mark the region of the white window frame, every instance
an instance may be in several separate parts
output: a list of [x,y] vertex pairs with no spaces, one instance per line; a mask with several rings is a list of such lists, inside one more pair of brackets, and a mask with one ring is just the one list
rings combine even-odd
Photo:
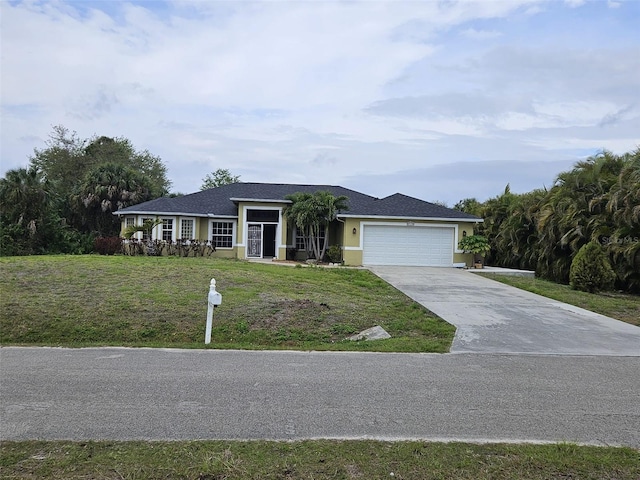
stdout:
[[[233,249],[235,243],[236,231],[236,222],[233,220],[225,218],[221,218],[219,219],[212,219],[209,223],[209,239],[212,243],[212,247],[213,246],[217,249],[225,250],[229,250]],[[222,234],[217,236],[230,236],[231,242],[230,246],[216,246],[214,240],[214,228],[215,224],[222,224],[220,223],[231,224],[231,234]]]
[[[159,226],[159,233],[158,238],[164,241],[175,241],[176,237],[176,231],[175,227],[176,223],[175,218],[171,217],[162,217],[161,219],[162,223]],[[165,233],[170,232],[169,238],[165,238]],[[166,228],[168,222],[170,222],[171,228],[169,229]]]
[[[179,238],[183,240],[194,240],[195,238],[195,218],[181,218],[180,223],[180,236]],[[191,224],[191,235],[187,237],[185,237],[184,230],[184,226],[185,222],[190,222]]]
[[[153,240],[155,235],[155,227],[151,230],[150,234],[150,238],[146,238],[145,235],[146,232],[144,231],[139,232],[138,239],[145,241],[149,240]],[[153,221],[154,221],[154,217],[147,217],[141,216],[140,219],[139,225],[142,226],[146,220]]]
[[[275,251],[277,256],[282,246],[281,240],[282,234],[282,223],[283,216],[282,212],[283,208],[282,206],[260,206],[249,204],[242,206],[242,216],[241,216],[243,228],[243,234],[242,243],[237,246],[241,247],[245,247],[245,258],[249,258],[247,250],[248,240],[248,224],[276,224],[276,240]],[[277,210],[279,213],[278,218],[278,222],[248,222],[247,219],[248,210]]]
[[[294,243],[296,250],[301,251],[305,250],[304,249],[304,239],[303,241],[304,236],[303,231],[296,226],[295,229],[295,243]],[[323,239],[325,238],[325,229],[321,229],[323,230],[320,230],[320,238]],[[302,246],[299,246],[299,240],[300,241],[300,245]]]

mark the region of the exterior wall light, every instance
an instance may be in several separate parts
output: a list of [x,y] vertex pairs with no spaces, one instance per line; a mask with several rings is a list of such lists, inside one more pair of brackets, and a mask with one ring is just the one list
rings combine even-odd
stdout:
[[468,236],[467,235],[467,234],[466,230],[463,230],[462,235],[464,237]]
[[356,235],[357,231],[356,227],[355,226],[352,230],[353,235]]

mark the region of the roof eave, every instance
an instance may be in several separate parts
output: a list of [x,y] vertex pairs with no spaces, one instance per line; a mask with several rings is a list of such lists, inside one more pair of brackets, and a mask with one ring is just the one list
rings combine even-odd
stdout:
[[485,221],[479,218],[458,218],[436,217],[428,217],[406,216],[375,215],[368,215],[346,214],[338,214],[337,217],[344,218],[355,218],[378,219],[386,219],[409,220],[421,220],[438,221],[459,222],[482,223]]
[[269,199],[253,198],[249,198],[231,197],[229,200],[233,202],[253,202],[258,203],[256,202],[265,203],[284,203],[288,204],[293,203],[289,200],[279,199]]
[[124,215],[145,215],[168,216],[178,216],[201,217],[207,217],[211,214],[194,213],[182,212],[174,212],[152,211],[135,210],[133,211],[119,211],[113,212],[113,215],[123,216]]

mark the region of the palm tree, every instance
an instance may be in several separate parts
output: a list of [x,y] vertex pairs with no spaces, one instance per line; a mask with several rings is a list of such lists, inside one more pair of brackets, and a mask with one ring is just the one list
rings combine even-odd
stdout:
[[46,239],[53,229],[62,230],[54,205],[54,197],[51,192],[50,183],[44,179],[40,170],[33,166],[26,169],[24,168],[9,170],[4,178],[0,179],[0,216],[2,220],[3,230],[8,229],[11,234],[3,236],[3,252],[11,251],[15,253],[43,253],[48,243],[54,243],[54,238]]
[[609,252],[613,266],[621,284],[633,291],[640,291],[640,147],[633,152],[622,155],[624,165],[619,174],[617,180],[607,193],[597,200],[599,205],[604,204],[604,208],[609,216],[613,225],[612,233],[603,241]]
[[330,223],[335,220],[339,212],[348,209],[346,196],[336,196],[326,191],[318,191],[313,194],[298,192],[284,197],[292,202],[283,211],[284,216],[291,220],[297,228],[304,232],[305,249],[308,255],[312,253],[319,262],[324,257],[328,244]]
[[79,193],[74,196],[74,204],[81,215],[86,229],[102,236],[117,235],[120,228],[120,223],[113,213],[118,210],[134,204],[140,203],[151,199],[150,185],[146,178],[134,170],[118,164],[106,164],[97,167],[88,172],[80,187]]

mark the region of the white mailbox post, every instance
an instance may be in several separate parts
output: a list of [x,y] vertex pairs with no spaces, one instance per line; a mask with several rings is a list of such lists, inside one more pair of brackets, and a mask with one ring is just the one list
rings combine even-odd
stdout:
[[209,344],[211,341],[211,337],[213,316],[214,308],[221,304],[222,298],[221,294],[216,291],[216,283],[215,279],[211,279],[210,286],[210,290],[208,296],[208,308],[206,325],[205,340],[205,344]]

